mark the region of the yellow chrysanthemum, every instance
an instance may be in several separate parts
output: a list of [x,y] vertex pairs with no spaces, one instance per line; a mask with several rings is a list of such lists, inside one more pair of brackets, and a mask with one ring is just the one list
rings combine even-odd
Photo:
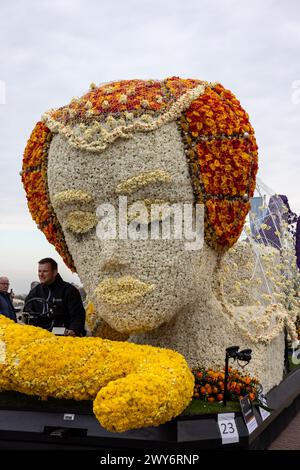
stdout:
[[49,397],[80,400],[94,400],[94,412],[100,423],[108,430],[121,432],[127,430],[147,426],[157,426],[171,419],[181,413],[189,403],[193,395],[194,379],[184,358],[174,351],[116,341],[112,341],[89,337],[85,338],[57,337],[45,330],[36,327],[16,324],[0,314],[0,390],[13,390],[30,395],[37,395],[44,398]]

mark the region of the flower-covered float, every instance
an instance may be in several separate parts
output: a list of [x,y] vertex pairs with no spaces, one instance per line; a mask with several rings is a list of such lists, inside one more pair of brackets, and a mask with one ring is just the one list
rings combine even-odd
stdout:
[[[51,334],[24,326],[24,341],[32,352],[26,362],[18,344],[18,334],[8,335],[4,342],[9,352],[3,387],[46,396],[63,396],[64,382],[68,383],[68,397],[96,396],[95,408],[102,424],[110,429],[120,430],[163,422],[179,413],[191,398],[190,378],[183,393],[183,364],[174,372],[171,389],[157,406],[153,404],[151,395],[163,396],[163,376],[170,373],[165,363],[159,368],[151,355],[173,355],[165,349],[142,349],[152,346],[174,350],[182,354],[191,368],[223,369],[225,349],[234,344],[254,350],[248,370],[268,391],[282,380],[284,355],[284,328],[288,328],[291,338],[295,340],[295,331],[289,315],[280,303],[269,305],[255,322],[255,309],[239,304],[239,316],[235,311],[237,306],[226,301],[222,285],[225,255],[240,237],[254,191],[257,168],[257,147],[252,126],[247,115],[234,95],[220,84],[173,77],[163,80],[126,80],[92,87],[82,98],[73,98],[69,105],[46,112],[33,130],[24,153],[22,178],[32,217],[71,269],[77,272],[94,306],[89,324],[92,334],[108,338],[128,340],[121,343],[99,338],[72,339],[66,338],[50,338]],[[103,240],[96,231],[102,214],[97,209],[104,204],[116,206],[125,195],[129,215],[135,215],[135,204],[202,204],[204,208],[204,243],[200,250],[187,250],[184,241],[175,237],[152,239],[140,237],[135,240],[116,235]],[[42,376],[34,373],[31,358],[48,342],[57,344],[57,361],[62,360],[63,379],[57,371],[45,370]],[[136,374],[136,367],[151,367],[151,373],[156,370],[150,390],[143,388],[143,400],[137,399],[141,385]],[[116,377],[113,360],[109,376],[101,351],[106,348],[123,363],[122,379]],[[108,420],[101,417],[112,410],[115,402],[129,414],[137,407],[138,418],[119,423],[113,412]],[[71,362],[64,366],[65,356],[73,352],[82,358],[82,381]],[[142,410],[148,394],[154,414],[144,419]],[[38,354],[42,362],[39,369],[53,364],[48,355]],[[178,407],[172,405],[178,394],[173,388],[180,390],[182,401]],[[103,391],[98,391],[105,383],[94,379],[103,375],[104,367],[106,380]],[[120,393],[114,381],[124,381]],[[4,324],[2,334],[15,327]],[[153,221],[139,220],[140,227]],[[240,311],[243,307],[245,321],[241,321]],[[174,362],[181,361],[180,356],[174,356]],[[135,354],[143,359],[134,361]]]

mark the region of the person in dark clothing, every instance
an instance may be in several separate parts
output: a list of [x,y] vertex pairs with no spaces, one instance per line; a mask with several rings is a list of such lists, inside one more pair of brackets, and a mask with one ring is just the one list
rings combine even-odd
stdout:
[[10,294],[8,292],[9,285],[9,281],[7,277],[1,276],[0,279],[0,314],[1,314],[7,317],[16,322],[17,321],[15,308],[14,308]]
[[[32,289],[26,298],[25,303],[24,311],[37,313],[34,325],[50,330],[53,327],[66,327],[65,335],[74,336],[85,336],[86,333],[84,328],[85,322],[85,311],[78,288],[69,283],[64,281],[59,274],[56,261],[51,258],[45,258],[39,261],[38,274],[40,283]],[[47,315],[51,309],[54,315]]]

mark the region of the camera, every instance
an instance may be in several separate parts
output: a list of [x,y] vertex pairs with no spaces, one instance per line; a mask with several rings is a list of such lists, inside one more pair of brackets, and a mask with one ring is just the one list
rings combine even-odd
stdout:
[[246,362],[250,362],[251,358],[252,350],[250,349],[246,349],[239,351],[239,346],[231,346],[226,349],[226,355],[231,358]]
[[[55,311],[56,307],[55,304],[43,298],[37,297],[33,297],[26,302],[23,308],[22,319],[23,323],[34,326],[41,326],[51,331],[54,325],[55,317]],[[34,301],[41,304],[40,308],[41,310],[40,312],[31,310],[30,306]]]
[[239,349],[239,346],[232,346],[227,348],[226,349],[226,354],[230,357],[235,358]]
[[237,354],[237,358],[241,361],[250,362],[251,358],[252,350],[250,349],[244,349],[246,350],[239,351]]

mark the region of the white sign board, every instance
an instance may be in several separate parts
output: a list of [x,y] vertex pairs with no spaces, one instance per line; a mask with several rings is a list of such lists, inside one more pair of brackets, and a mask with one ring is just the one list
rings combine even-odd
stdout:
[[233,413],[219,413],[218,416],[218,426],[221,434],[222,440],[222,444],[228,444],[235,443],[239,442],[239,437],[235,421],[235,414]]

